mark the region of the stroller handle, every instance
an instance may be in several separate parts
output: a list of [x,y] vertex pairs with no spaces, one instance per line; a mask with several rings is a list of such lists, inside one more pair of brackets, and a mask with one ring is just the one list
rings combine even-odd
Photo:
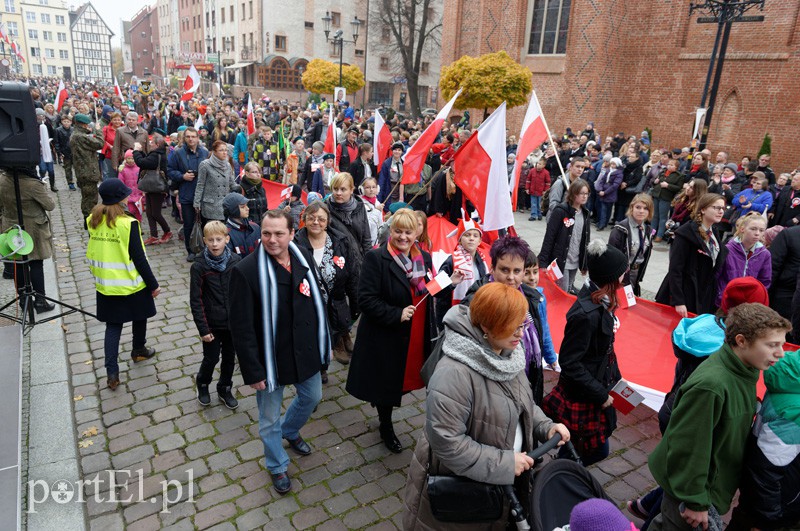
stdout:
[[[527,454],[530,457],[535,460],[543,456],[555,448],[561,440],[561,433],[554,433],[554,435],[546,442]],[[581,464],[580,458],[571,442],[567,441],[564,446],[569,453],[572,459]]]

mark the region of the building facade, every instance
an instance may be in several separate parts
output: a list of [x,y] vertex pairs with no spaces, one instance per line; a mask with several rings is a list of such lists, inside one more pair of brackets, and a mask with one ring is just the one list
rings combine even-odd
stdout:
[[[367,64],[365,74],[367,83],[365,107],[373,108],[381,105],[393,108],[400,112],[410,112],[410,101],[405,75],[395,41],[390,28],[381,22],[380,3],[376,2],[371,11],[368,26]],[[432,37],[426,39],[418,76],[418,92],[420,109],[437,106],[439,73],[441,68],[441,43],[439,30],[434,30]],[[432,0],[429,5],[430,9],[427,14],[429,29],[440,25],[442,21],[443,0]]]
[[165,77],[174,75],[174,71],[175,63],[174,59],[175,53],[181,49],[180,42],[180,19],[177,15],[178,11],[178,0],[158,0],[156,4],[158,15],[159,54],[161,58],[161,64],[157,66],[157,71],[160,76]]
[[94,8],[88,1],[69,14],[76,79],[109,84],[113,84],[114,80],[112,71],[113,59],[111,49],[111,39],[113,33]]
[[[531,70],[536,91],[551,130],[563,131],[567,126],[580,130],[591,120],[603,137],[620,131],[638,135],[646,126],[652,129],[655,146],[689,146],[693,130],[695,109],[699,106],[717,28],[716,24],[698,23],[698,14],[690,15],[687,3],[674,1],[656,2],[593,0],[500,0],[496,2],[470,2],[466,0],[444,0],[446,14],[442,38],[442,63],[446,65],[464,55],[475,55],[504,50]],[[734,22],[708,137],[708,149],[728,151],[735,158],[756,153],[766,132],[772,134],[773,166],[782,170],[794,165],[794,140],[783,132],[796,130],[800,124],[795,77],[800,65],[800,0],[766,1],[764,12],[754,11],[747,14],[765,16],[762,22]],[[509,110],[509,127],[512,132],[519,129],[526,108],[522,106]]]
[[27,67],[27,73],[32,76],[56,76],[63,77],[68,80],[75,76],[74,68],[72,39],[69,12],[64,2],[60,0],[22,0],[17,3],[21,11],[23,23],[23,29],[26,39],[26,46],[22,48]]
[[155,6],[145,6],[131,18],[128,37],[131,49],[131,74],[141,79],[151,75],[160,75],[163,68],[160,54],[159,39],[158,11]]
[[22,8],[20,0],[3,0],[3,9],[0,13],[0,23],[5,24],[7,31],[12,42],[16,42],[22,51],[25,61],[21,61],[12,51],[11,46],[4,41],[0,40],[0,60],[8,61],[8,65],[4,67],[0,67],[0,73],[12,73],[16,75],[25,76],[29,75],[29,69],[26,34],[23,21]]

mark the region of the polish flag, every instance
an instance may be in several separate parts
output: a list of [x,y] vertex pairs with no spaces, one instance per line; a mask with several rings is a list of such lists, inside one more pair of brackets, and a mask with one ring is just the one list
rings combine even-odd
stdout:
[[200,76],[193,63],[191,64],[189,72],[183,86],[185,93],[181,96],[181,101],[190,101],[200,86]]
[[474,204],[483,222],[483,231],[491,231],[506,228],[514,224],[514,220],[508,183],[506,145],[506,104],[504,101],[456,153],[454,160],[454,180],[463,192],[464,196]]
[[19,46],[17,42],[12,42],[11,46],[12,50],[19,60],[23,62],[23,63],[26,62],[22,54]]
[[[336,157],[337,148],[336,150],[337,139],[335,117],[333,110],[333,105],[329,105],[329,124],[326,137],[324,144],[324,153],[333,153]],[[338,168],[338,160],[334,159],[334,168]]]
[[10,45],[11,43],[8,30],[6,25],[7,24],[4,23],[0,24],[0,39],[4,40],[6,43]]
[[247,113],[246,120],[247,118],[247,132],[248,136],[254,134],[256,129],[255,124],[255,120],[253,107],[252,102],[252,98],[250,95],[248,98]]
[[434,296],[452,284],[450,277],[446,272],[442,271],[443,272],[438,273],[434,279],[426,284],[426,288],[429,295]]
[[203,121],[202,116],[198,116],[198,117],[194,124],[194,128],[199,131],[200,128],[204,126],[204,122]]
[[116,77],[114,79],[114,89],[115,95],[119,97],[120,99],[124,100],[123,93],[118,83],[118,81]]
[[415,184],[419,182],[421,172],[431,148],[437,136],[441,130],[450,113],[455,102],[461,93],[460,88],[450,101],[440,110],[435,119],[425,130],[413,145],[408,149],[403,158],[403,174],[401,182],[404,185]]
[[56,95],[55,102],[56,111],[60,112],[62,108],[64,103],[68,96],[68,92],[65,88],[63,80],[59,82],[58,90]]
[[375,114],[374,131],[374,144],[373,161],[377,170],[379,171],[385,159],[389,157],[392,143],[392,137],[388,127],[380,113],[376,110]]
[[510,185],[512,197],[512,205],[517,205],[518,185],[523,162],[538,147],[548,139],[548,131],[540,105],[534,89],[532,94],[519,137],[514,169],[512,175],[512,181]]

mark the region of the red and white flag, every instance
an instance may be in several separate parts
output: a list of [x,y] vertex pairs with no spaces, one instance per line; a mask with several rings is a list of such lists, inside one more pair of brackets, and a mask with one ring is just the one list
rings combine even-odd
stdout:
[[465,197],[474,204],[481,218],[484,231],[504,229],[514,224],[514,220],[508,182],[506,144],[506,105],[504,101],[456,153],[454,160],[454,183],[460,187]]
[[563,273],[554,259],[547,267],[545,270],[545,273],[548,278],[555,283],[563,277]]
[[429,295],[434,296],[438,294],[438,293],[452,284],[450,277],[446,272],[442,271],[432,280],[425,285]]
[[200,86],[200,76],[193,63],[191,64],[189,72],[183,86],[184,90],[184,93],[181,98],[181,101],[190,101]]
[[21,52],[21,50],[17,42],[12,42],[11,46],[12,50],[19,60],[23,62],[23,63],[26,62]]
[[123,94],[121,89],[118,83],[116,76],[114,78],[114,89],[115,95],[119,97],[120,99],[124,100]]
[[291,196],[292,186],[289,186],[282,190],[280,194],[281,199],[287,199]]
[[59,83],[58,89],[55,100],[55,107],[57,112],[60,112],[62,108],[64,103],[68,96],[67,90],[65,88],[63,80],[62,79]]
[[461,93],[460,89],[453,97],[439,112],[434,120],[425,130],[413,145],[408,149],[403,158],[403,174],[401,182],[404,185],[415,184],[419,182],[421,172],[431,148],[437,136],[441,130],[451,111],[455,102]]
[[392,137],[388,127],[380,113],[376,109],[375,113],[374,130],[374,144],[373,161],[377,170],[379,171],[385,159],[389,157],[392,141]]
[[[335,117],[333,109],[334,105],[329,105],[329,123],[324,144],[324,153],[333,153],[336,157],[337,148],[337,135]],[[334,168],[338,168],[338,160],[334,159]]]
[[7,44],[11,44],[9,32],[5,23],[1,23],[0,26],[0,39],[4,40]]
[[525,160],[533,151],[548,139],[548,131],[537,95],[534,90],[532,94],[519,137],[514,169],[512,175],[512,181],[510,185],[512,196],[512,205],[517,205],[518,186],[522,165]]
[[252,102],[252,98],[250,95],[248,98],[247,113],[247,132],[248,136],[254,134],[256,129],[255,124],[255,120],[253,107]]

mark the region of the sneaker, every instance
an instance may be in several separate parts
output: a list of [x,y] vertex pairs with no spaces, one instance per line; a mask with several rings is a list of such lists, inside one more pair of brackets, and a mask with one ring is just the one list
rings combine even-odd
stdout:
[[233,395],[231,391],[232,387],[229,386],[225,387],[218,387],[217,392],[219,400],[229,409],[233,410],[237,408],[239,404],[237,400]]
[[74,191],[78,190],[77,189],[74,183],[69,183],[69,190]]
[[168,232],[164,234],[160,240],[160,243],[166,243],[170,241],[173,235],[172,232]]
[[156,245],[162,242],[159,238],[151,236],[147,239],[143,241],[144,245]]
[[131,351],[131,357],[134,362],[138,362],[153,358],[156,353],[155,348],[145,347],[136,348]]
[[629,513],[643,520],[647,520],[649,518],[649,514],[644,509],[641,505],[640,499],[636,499],[627,501],[627,509]]
[[197,400],[201,405],[206,406],[210,405],[209,385],[205,384],[197,384]]

